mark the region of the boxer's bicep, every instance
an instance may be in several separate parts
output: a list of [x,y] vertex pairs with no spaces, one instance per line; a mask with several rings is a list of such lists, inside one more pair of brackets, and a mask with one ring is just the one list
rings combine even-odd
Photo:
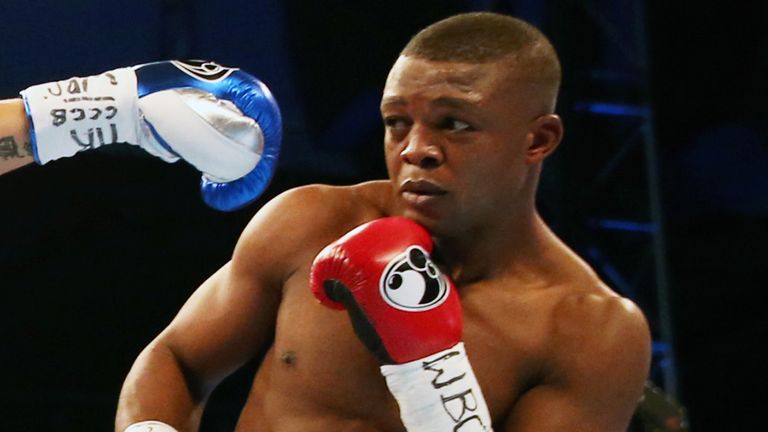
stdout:
[[318,238],[317,231],[322,229],[321,215],[330,213],[322,210],[328,205],[327,196],[315,187],[306,187],[281,194],[263,207],[253,218],[238,241],[231,260],[197,289],[159,339],[172,350],[191,382],[205,393],[240,366],[266,351],[273,339],[277,312],[282,296],[282,284],[309,254],[313,254],[328,241]]
[[537,387],[528,391],[517,403],[502,430],[506,432],[557,432],[561,431],[584,432],[621,432],[626,431],[632,414],[639,400],[639,395],[628,398],[620,394],[625,392],[616,384],[615,388],[606,390],[599,395],[594,394],[595,388],[579,390],[547,385]]
[[256,276],[239,274],[237,267],[230,261],[200,286],[184,305],[172,322],[159,338],[173,353],[191,384],[206,393],[225,377],[265,349],[272,336],[275,315],[279,301],[279,287],[270,286]]
[[622,432],[626,430],[640,396],[634,385],[622,387],[624,379],[618,374],[607,372],[606,376],[616,378],[617,382],[609,383],[607,378],[591,377],[596,379],[590,384],[571,385],[547,384],[535,387],[524,394],[515,405],[502,430],[506,432],[553,432],[562,431],[585,432]]
[[231,260],[216,272],[195,291],[169,325],[139,356],[128,375],[121,393],[116,422],[117,430],[122,430],[129,424],[148,419],[160,420],[184,430],[195,430],[207,398],[221,380],[267,347],[271,341],[276,311],[280,300],[280,274],[291,268],[290,262],[279,263],[284,257],[280,248],[274,247],[272,253],[259,257],[258,253],[265,248],[264,242],[274,240],[257,234],[275,217],[269,215],[270,209],[265,207],[254,219],[240,240]]
[[206,401],[216,384],[250,358],[267,339],[270,331],[265,317],[276,301],[268,298],[267,290],[253,289],[253,282],[236,273],[231,262],[224,266],[199,287],[185,304],[169,326],[141,353],[128,375],[122,389],[116,421],[116,429],[121,431],[129,424],[148,419],[160,420],[183,430],[195,430]]
[[591,412],[568,391],[554,386],[542,385],[527,391],[516,403],[502,430],[506,432],[526,432],[585,431],[618,432],[614,429],[607,429],[602,418],[598,417],[598,412]]
[[34,155],[29,138],[29,127],[28,122],[21,99],[13,99],[0,101],[0,175],[25,165],[31,164],[34,160]]

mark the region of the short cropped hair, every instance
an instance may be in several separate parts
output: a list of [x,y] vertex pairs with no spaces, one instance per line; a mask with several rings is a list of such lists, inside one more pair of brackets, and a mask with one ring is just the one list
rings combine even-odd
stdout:
[[531,79],[559,87],[561,79],[561,67],[556,51],[545,35],[535,27],[523,20],[506,15],[488,12],[474,12],[456,15],[437,22],[418,32],[408,43],[402,51],[400,55],[435,61],[451,61],[471,63],[484,63],[509,58],[513,59],[516,65],[527,71]]

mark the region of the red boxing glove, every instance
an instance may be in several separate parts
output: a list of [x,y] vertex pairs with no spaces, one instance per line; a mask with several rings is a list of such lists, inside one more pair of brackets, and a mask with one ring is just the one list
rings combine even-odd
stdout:
[[411,220],[401,217],[389,217],[372,221],[356,228],[322,250],[315,259],[311,271],[311,285],[314,295],[326,306],[337,309],[347,309],[356,333],[366,346],[385,364],[399,364],[422,358],[454,346],[461,340],[462,326],[461,306],[453,283],[439,271],[430,258],[433,246],[431,237],[425,229]]
[[400,217],[390,217],[372,221],[354,229],[321,251],[314,261],[311,272],[311,286],[314,294],[324,305],[338,309],[347,309],[357,335],[384,365],[379,367],[389,389],[398,403],[403,424],[409,432],[444,432],[449,430],[467,432],[492,432],[490,414],[462,343],[462,314],[457,292],[450,280],[440,272],[431,260],[432,240],[427,231],[413,221]]

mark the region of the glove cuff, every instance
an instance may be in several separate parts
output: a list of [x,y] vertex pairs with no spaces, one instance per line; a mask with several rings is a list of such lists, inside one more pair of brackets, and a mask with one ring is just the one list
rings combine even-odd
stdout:
[[61,81],[32,86],[21,92],[30,122],[30,135],[36,161],[41,165],[56,159],[72,156],[78,152],[116,143],[137,143],[138,123],[139,115],[136,76],[132,68],[121,68],[98,75],[82,78],[76,77]]
[[452,347],[421,359],[398,365],[383,365],[380,369],[390,391],[398,402],[401,418],[407,430],[413,432],[442,432],[452,430],[484,432],[492,431],[490,415],[481,391],[466,354],[463,343],[459,343]]
[[149,420],[132,424],[127,427],[123,432],[178,432],[176,429],[165,423],[159,421],[153,420]]

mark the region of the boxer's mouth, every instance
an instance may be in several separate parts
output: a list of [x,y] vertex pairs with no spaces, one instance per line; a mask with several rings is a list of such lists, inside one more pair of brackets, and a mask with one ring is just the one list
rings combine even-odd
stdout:
[[408,194],[418,196],[437,196],[446,194],[448,192],[440,186],[427,180],[406,180],[401,184],[400,193],[404,195]]

